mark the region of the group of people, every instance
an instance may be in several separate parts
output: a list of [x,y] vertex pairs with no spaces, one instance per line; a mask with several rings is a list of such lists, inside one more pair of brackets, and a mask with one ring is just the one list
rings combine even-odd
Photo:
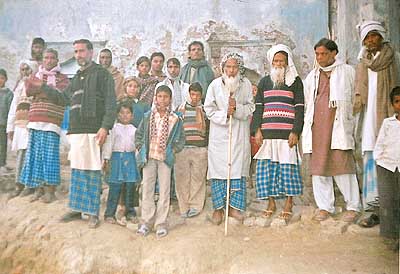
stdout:
[[[12,142],[12,148],[17,151],[16,188],[11,197],[33,193],[31,201],[53,202],[55,187],[60,184],[59,137],[65,107],[69,105],[68,138],[70,146],[69,157],[72,171],[69,195],[69,212],[60,219],[64,222],[81,219],[83,214],[89,215],[89,228],[98,227],[102,175],[109,186],[108,196],[104,220],[109,223],[117,223],[116,214],[118,204],[122,205],[126,221],[136,221],[140,198],[139,189],[141,185],[141,218],[137,233],[144,236],[154,230],[159,238],[167,235],[171,193],[176,193],[182,219],[198,216],[203,209],[206,195],[206,180],[210,181],[213,210],[211,221],[218,226],[226,214],[242,222],[246,208],[246,182],[250,175],[251,149],[250,138],[252,134],[259,148],[256,154],[256,198],[269,200],[262,216],[271,219],[277,210],[276,199],[285,198],[285,203],[278,217],[289,222],[292,215],[293,197],[302,195],[301,152],[310,156],[309,169],[312,179],[314,197],[318,208],[313,219],[322,222],[335,213],[334,180],[345,198],[346,210],[341,219],[346,222],[357,222],[362,209],[375,209],[375,213],[360,221],[360,225],[369,227],[381,222],[381,236],[399,238],[400,141],[398,131],[400,127],[400,82],[397,54],[385,37],[385,30],[380,22],[368,21],[359,26],[362,47],[356,69],[337,59],[338,45],[332,40],[323,38],[314,45],[316,64],[303,82],[298,75],[290,48],[282,44],[273,45],[266,53],[271,72],[257,83],[251,82],[246,77],[243,56],[233,52],[224,56],[221,62],[221,76],[217,77],[204,57],[204,45],[197,40],[188,45],[189,61],[183,68],[176,57],[166,60],[166,74],[163,70],[165,56],[160,52],[138,58],[136,63],[138,75],[125,78],[112,64],[112,51],[103,48],[98,55],[99,65],[93,61],[93,45],[89,40],[81,39],[73,43],[75,58],[80,68],[70,81],[60,71],[57,51],[45,48],[43,38],[34,39],[32,46],[32,60],[20,62],[20,77],[13,92],[5,87],[7,73],[0,69],[0,93],[1,165],[5,167],[6,131]],[[355,136],[358,131],[363,135],[361,143],[364,161],[362,187],[356,175]],[[227,206],[227,188],[229,184],[229,205]]]

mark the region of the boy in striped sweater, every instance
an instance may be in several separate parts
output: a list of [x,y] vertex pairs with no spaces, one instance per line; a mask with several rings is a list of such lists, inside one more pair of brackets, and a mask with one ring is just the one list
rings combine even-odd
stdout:
[[197,216],[201,211],[204,205],[206,190],[206,183],[205,179],[207,168],[207,136],[205,115],[201,101],[202,95],[202,88],[199,82],[195,82],[189,86],[189,99],[179,107],[179,111],[183,113],[184,117],[183,126],[186,138],[185,146],[181,153],[176,155],[175,171],[176,173],[176,192],[181,215],[183,218]]

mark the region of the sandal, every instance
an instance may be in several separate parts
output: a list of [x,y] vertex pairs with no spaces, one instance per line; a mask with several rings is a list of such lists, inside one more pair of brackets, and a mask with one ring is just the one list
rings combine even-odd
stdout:
[[265,209],[262,213],[261,217],[266,218],[268,218],[273,217],[271,216],[275,213],[276,209],[275,210]]
[[140,225],[140,226],[136,233],[138,235],[140,235],[144,237],[148,235],[150,231],[150,229],[144,224]]
[[318,210],[318,212],[313,216],[312,220],[317,221],[319,222],[324,221],[329,218],[330,213],[328,211],[324,210]]
[[289,211],[282,211],[279,216],[279,220],[280,219],[284,220],[287,224],[289,222],[292,217],[293,213]]
[[349,210],[345,212],[342,217],[342,221],[349,223],[355,223],[357,220],[359,216],[359,212],[353,210]]
[[359,222],[359,226],[366,228],[370,228],[374,226],[379,224],[380,222],[379,216],[378,215],[373,213],[368,217],[363,219]]

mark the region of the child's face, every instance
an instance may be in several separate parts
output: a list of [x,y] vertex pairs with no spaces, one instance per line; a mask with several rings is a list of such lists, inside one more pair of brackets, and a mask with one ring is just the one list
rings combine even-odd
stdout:
[[136,98],[138,96],[139,90],[138,83],[135,81],[131,81],[127,83],[126,92],[126,93],[129,97]]
[[164,91],[161,91],[156,94],[156,101],[157,109],[162,111],[166,110],[169,105],[170,105],[171,101],[171,97],[169,93]]
[[252,85],[252,92],[254,98],[257,94],[258,89],[256,85]]
[[191,102],[193,106],[197,106],[201,101],[202,96],[201,92],[196,91],[192,90],[190,90],[189,93],[191,100]]
[[137,66],[138,72],[139,70],[139,75],[145,75],[149,74],[150,68],[150,64],[147,62],[143,62],[141,63]]
[[0,75],[0,88],[3,88],[4,87],[7,80],[6,77],[5,77],[2,75]]
[[130,109],[125,107],[122,107],[119,112],[118,115],[118,119],[120,123],[125,124],[129,124],[133,117],[133,115]]
[[400,95],[395,95],[393,98],[392,107],[393,105],[394,112],[398,113],[399,115],[400,111]]

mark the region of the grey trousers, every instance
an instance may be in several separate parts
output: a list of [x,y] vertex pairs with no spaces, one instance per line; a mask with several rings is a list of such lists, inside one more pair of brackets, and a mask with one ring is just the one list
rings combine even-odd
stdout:
[[380,235],[384,237],[393,238],[399,239],[400,205],[400,194],[399,190],[400,180],[400,173],[398,168],[394,173],[384,168],[377,165],[378,188],[380,207],[379,211],[380,223]]

